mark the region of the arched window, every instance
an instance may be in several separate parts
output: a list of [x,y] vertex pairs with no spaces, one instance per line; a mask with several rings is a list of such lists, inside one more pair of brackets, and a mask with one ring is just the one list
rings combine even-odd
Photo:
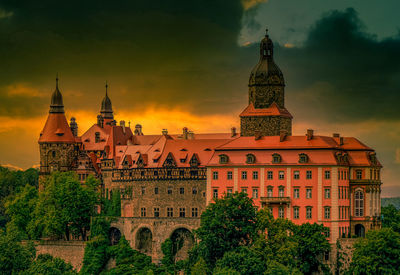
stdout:
[[355,215],[356,217],[360,217],[364,216],[364,195],[362,190],[357,190],[355,193]]
[[300,154],[299,155],[299,163],[307,163],[308,161],[308,155],[303,153],[302,153]]
[[251,164],[255,163],[255,159],[256,159],[254,155],[252,154],[247,154],[246,157],[246,162],[247,164]]
[[224,154],[220,154],[222,155],[219,155],[219,163],[222,164],[227,164],[229,160],[228,156]]
[[273,163],[280,163],[282,159],[281,160],[281,155],[280,155],[276,153],[275,153],[271,156],[273,157],[272,160]]

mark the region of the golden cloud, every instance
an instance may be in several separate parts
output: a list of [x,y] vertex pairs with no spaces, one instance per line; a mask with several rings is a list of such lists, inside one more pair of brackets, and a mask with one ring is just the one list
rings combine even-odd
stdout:
[[19,83],[17,84],[15,84],[7,86],[5,89],[8,96],[19,96],[38,97],[48,97],[48,93],[44,93],[39,91],[38,89],[30,87],[26,85]]
[[245,10],[247,10],[260,4],[263,3],[267,2],[269,0],[242,0],[242,4]]

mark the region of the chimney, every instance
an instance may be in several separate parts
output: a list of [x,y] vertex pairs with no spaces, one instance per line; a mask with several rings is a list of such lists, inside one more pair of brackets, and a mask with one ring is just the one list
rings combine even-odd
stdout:
[[344,139],[345,138],[341,137],[340,136],[339,141],[340,146],[344,145]]
[[333,137],[335,138],[339,138],[340,136],[340,134],[338,133],[333,133]]
[[135,129],[134,131],[135,135],[143,135],[142,130],[142,125],[138,124],[135,125]]
[[73,117],[71,117],[70,122],[70,128],[72,132],[73,136],[77,136],[78,132],[78,124],[76,123],[76,119]]
[[168,135],[168,130],[167,129],[163,129],[162,131],[162,135],[165,135],[163,136]]
[[183,139],[186,139],[184,140],[188,139],[188,129],[189,128],[185,127],[183,129]]
[[188,131],[187,135],[187,139],[193,140],[194,138],[194,132],[192,131]]
[[120,127],[121,125],[124,135],[126,132],[125,125],[125,121],[123,120],[120,121]]
[[282,142],[286,139],[287,135],[287,131],[285,130],[280,130],[280,142]]
[[102,116],[100,115],[98,115],[97,117],[97,121],[98,127],[99,125],[102,129],[104,126],[104,120]]
[[314,133],[313,129],[308,129],[307,132],[306,137],[307,135],[307,140],[311,140],[313,137],[313,133]]
[[236,135],[236,127],[232,127],[231,130],[231,137],[237,136]]
[[260,131],[255,131],[255,140],[260,140],[262,137],[262,135]]

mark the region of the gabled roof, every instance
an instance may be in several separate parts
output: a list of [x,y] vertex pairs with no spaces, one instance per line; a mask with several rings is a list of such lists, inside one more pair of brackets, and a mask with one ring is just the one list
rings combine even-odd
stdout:
[[280,116],[292,118],[292,115],[284,108],[279,108],[279,106],[274,102],[267,108],[255,108],[253,104],[254,103],[250,103],[240,115],[240,117],[253,116]]
[[39,138],[39,143],[52,142],[75,143],[75,139],[65,117],[64,113],[49,113],[47,120]]

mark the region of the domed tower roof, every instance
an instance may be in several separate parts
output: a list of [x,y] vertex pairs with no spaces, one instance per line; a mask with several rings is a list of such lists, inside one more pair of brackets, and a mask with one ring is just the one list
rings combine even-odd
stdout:
[[55,90],[52,95],[51,99],[50,110],[49,112],[52,113],[64,113],[64,108],[62,95],[58,87],[58,76],[56,79],[56,86]]
[[259,61],[253,69],[250,75],[249,82],[249,86],[262,85],[274,84],[275,85],[284,85],[284,78],[282,73],[279,67],[275,63],[273,59],[273,43],[268,34],[268,30],[267,28],[265,37],[261,40],[260,47],[260,57]]
[[102,101],[101,107],[101,111],[100,112],[103,117],[103,118],[108,119],[113,119],[113,116],[112,103],[109,97],[108,96],[108,85],[106,82],[106,92],[105,96]]

